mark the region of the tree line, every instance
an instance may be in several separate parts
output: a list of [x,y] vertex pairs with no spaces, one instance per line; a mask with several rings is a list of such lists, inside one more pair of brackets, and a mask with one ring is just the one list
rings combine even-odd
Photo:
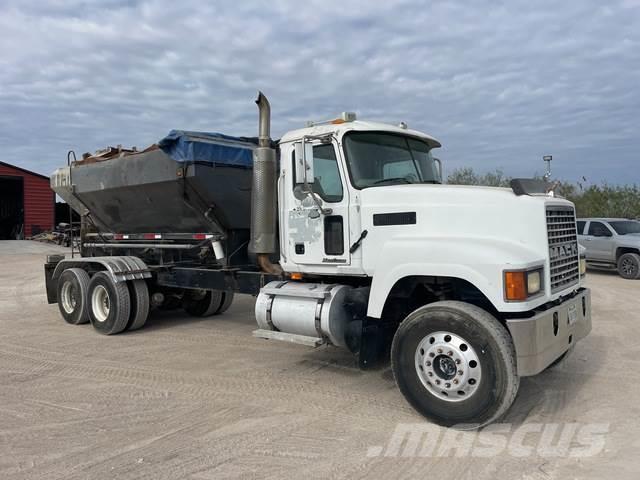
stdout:
[[[640,186],[634,184],[630,185],[590,184],[583,177],[583,182],[572,183],[560,180],[556,192],[574,203],[576,207],[577,217],[609,217],[632,218],[640,219]],[[447,178],[447,184],[488,186],[501,187],[509,187],[512,178],[506,175],[499,169],[483,174],[479,174],[469,167],[465,167],[453,171]]]

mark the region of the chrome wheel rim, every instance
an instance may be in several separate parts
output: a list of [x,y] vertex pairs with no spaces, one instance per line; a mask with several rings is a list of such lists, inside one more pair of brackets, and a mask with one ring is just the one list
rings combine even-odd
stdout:
[[110,302],[109,295],[105,287],[99,284],[94,290],[92,296],[92,310],[95,318],[98,322],[102,322],[106,321],[110,311]]
[[461,337],[449,332],[439,331],[428,335],[419,342],[415,354],[415,366],[418,377],[428,392],[441,400],[449,402],[460,402],[470,397],[477,391],[482,379],[482,370],[478,355],[470,343]]
[[62,306],[64,310],[67,314],[72,314],[75,310],[77,305],[76,294],[76,289],[71,281],[66,281],[63,285],[61,291],[61,300]]

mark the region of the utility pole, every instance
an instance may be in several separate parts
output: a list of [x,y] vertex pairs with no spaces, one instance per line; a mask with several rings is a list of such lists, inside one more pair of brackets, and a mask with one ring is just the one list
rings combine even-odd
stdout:
[[546,172],[544,176],[545,181],[549,181],[551,177],[551,167],[552,155],[544,155],[543,157],[543,161],[547,163]]

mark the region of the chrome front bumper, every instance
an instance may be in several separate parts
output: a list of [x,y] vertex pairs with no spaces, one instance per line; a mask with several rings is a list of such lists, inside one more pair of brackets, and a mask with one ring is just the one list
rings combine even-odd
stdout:
[[518,374],[522,376],[529,376],[537,374],[542,371],[579,340],[585,337],[591,330],[591,308],[590,289],[583,288],[573,297],[566,300],[562,303],[539,313],[532,317],[521,319],[507,319],[507,326],[512,336],[516,351]]

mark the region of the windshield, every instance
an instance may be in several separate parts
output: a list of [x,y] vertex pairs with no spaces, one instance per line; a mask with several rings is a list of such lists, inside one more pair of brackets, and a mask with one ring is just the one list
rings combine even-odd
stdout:
[[347,161],[352,181],[355,187],[360,189],[375,186],[408,183],[441,183],[438,167],[431,154],[431,147],[426,143],[411,137],[389,133],[373,132],[351,132],[346,135],[344,143]]
[[640,234],[640,222],[636,221],[610,221],[609,223],[616,232],[616,233],[620,235],[633,234]]

